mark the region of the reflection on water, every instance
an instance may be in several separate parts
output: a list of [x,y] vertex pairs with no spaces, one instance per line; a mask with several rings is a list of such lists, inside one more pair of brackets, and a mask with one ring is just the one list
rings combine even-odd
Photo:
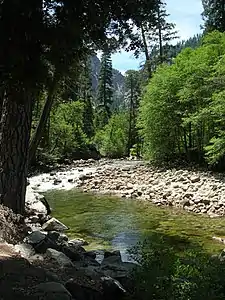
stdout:
[[130,255],[127,250],[136,245],[137,243],[140,239],[140,232],[136,231],[137,232],[132,232],[126,231],[128,232],[121,232],[116,235],[111,241],[113,249],[118,250],[120,251],[122,259],[122,261],[127,262],[134,262],[134,261]]
[[[224,246],[212,240],[212,236],[225,236],[225,218],[210,219],[208,216],[196,215],[170,208],[160,208],[155,206],[150,203],[132,200],[120,199],[107,196],[90,195],[85,193],[81,193],[74,190],[69,191],[55,190],[45,194],[48,201],[53,209],[53,215],[67,225],[70,229],[68,235],[73,238],[80,237],[86,239],[89,243],[88,249],[109,249],[120,250],[124,261],[131,259],[126,250],[145,238],[152,235],[153,233],[157,233],[168,236],[174,243],[179,243],[181,248],[188,247],[189,243],[197,243],[210,253],[223,249]],[[184,246],[184,240],[186,241]]]

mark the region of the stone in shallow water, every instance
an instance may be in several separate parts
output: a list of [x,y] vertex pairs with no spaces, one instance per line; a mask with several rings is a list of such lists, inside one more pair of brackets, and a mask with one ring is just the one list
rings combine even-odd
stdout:
[[77,239],[70,240],[68,243],[68,244],[76,246],[83,246],[88,245],[88,242],[81,238],[77,238]]
[[58,231],[60,232],[68,230],[68,227],[61,222],[55,218],[51,218],[51,219],[47,221],[47,222],[42,225],[42,228],[47,231]]

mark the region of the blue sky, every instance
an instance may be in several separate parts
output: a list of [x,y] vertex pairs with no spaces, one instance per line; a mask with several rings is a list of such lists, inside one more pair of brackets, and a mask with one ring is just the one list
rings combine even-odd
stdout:
[[[202,10],[202,0],[167,0],[167,11],[170,15],[168,19],[172,22],[176,24],[176,28],[181,39],[186,39],[192,36],[197,33],[200,33],[200,25],[202,22],[201,16]],[[113,68],[120,70],[123,74],[126,70],[133,69],[139,69],[140,64],[143,60],[143,56],[138,59],[135,59],[131,52],[129,53],[122,51],[112,55]]]

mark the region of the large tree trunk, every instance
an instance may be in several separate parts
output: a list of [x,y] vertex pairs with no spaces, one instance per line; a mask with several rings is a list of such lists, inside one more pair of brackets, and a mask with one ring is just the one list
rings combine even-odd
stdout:
[[30,99],[21,104],[10,97],[4,97],[2,113],[0,124],[0,195],[1,203],[11,208],[14,212],[22,214],[24,213],[27,170],[27,157],[31,124],[31,103]]
[[43,28],[42,23],[43,18],[42,9],[43,0],[24,1],[20,0],[6,0],[0,2],[1,15],[0,22],[0,32],[1,40],[0,55],[1,83],[4,89],[2,109],[2,113],[0,117],[0,202],[5,205],[13,209],[14,212],[23,214],[24,210],[27,172],[27,158],[31,124],[31,111],[34,97],[39,89],[43,78],[41,55],[43,51],[41,45],[42,32]]

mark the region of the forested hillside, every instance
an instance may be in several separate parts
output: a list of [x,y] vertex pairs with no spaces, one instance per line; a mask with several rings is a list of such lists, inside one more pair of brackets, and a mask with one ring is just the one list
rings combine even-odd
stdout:
[[[101,62],[97,55],[95,55],[91,57],[91,69],[92,85],[94,92],[96,92],[98,87],[98,80],[100,72],[101,64]],[[124,77],[118,70],[114,69],[112,70],[112,74],[113,78],[112,79],[114,90],[118,90],[124,87]]]
[[[182,100],[182,97],[187,97],[190,91],[186,88],[177,85],[187,79],[189,89],[192,81],[195,94],[200,87],[194,76],[198,77],[201,83],[204,79],[201,73],[197,76],[196,71],[200,72],[201,68],[197,65],[202,63],[207,47],[211,47],[211,40],[206,43],[207,37],[202,40],[202,35],[196,35],[185,41],[171,42],[177,39],[177,33],[174,29],[175,25],[166,21],[167,15],[165,3],[162,3],[160,12],[151,13],[152,22],[146,20],[140,27],[140,32],[135,33],[131,44],[137,56],[144,51],[147,61],[139,71],[128,70],[124,76],[118,71],[112,68],[111,51],[103,49],[101,60],[96,55],[85,56],[75,68],[71,68],[67,75],[60,83],[60,87],[57,91],[50,115],[42,132],[42,136],[36,152],[36,159],[32,161],[41,164],[52,163],[68,158],[74,159],[106,156],[110,157],[139,156],[158,161],[178,159],[213,164],[221,160],[222,154],[218,155],[212,154],[213,135],[206,138],[197,122],[196,115],[200,114],[191,93],[192,104],[185,105],[176,113],[180,101],[187,104],[188,100]],[[40,118],[47,92],[43,91],[36,103],[33,115],[33,128],[37,128],[37,123]],[[177,69],[178,60],[182,75],[178,73],[174,80],[177,86],[177,90],[173,92],[170,84],[173,79],[174,69]],[[167,103],[169,94],[177,99],[178,103]],[[210,65],[210,53],[204,60],[206,70]],[[179,125],[175,126],[176,114],[180,117]],[[167,115],[162,114],[158,106],[167,110]],[[185,68],[192,74],[193,78],[188,79],[189,73],[184,74]],[[198,56],[191,68],[191,60],[194,55]],[[162,28],[160,32],[155,30],[159,24]],[[208,70],[209,81],[213,73]],[[192,117],[196,117],[194,121],[186,121]],[[209,86],[208,81],[201,84]],[[180,61],[187,64],[184,68]],[[172,118],[172,123],[165,117]],[[162,92],[164,96],[160,102]],[[203,137],[199,136],[200,130]],[[218,39],[218,44],[222,43]]]

